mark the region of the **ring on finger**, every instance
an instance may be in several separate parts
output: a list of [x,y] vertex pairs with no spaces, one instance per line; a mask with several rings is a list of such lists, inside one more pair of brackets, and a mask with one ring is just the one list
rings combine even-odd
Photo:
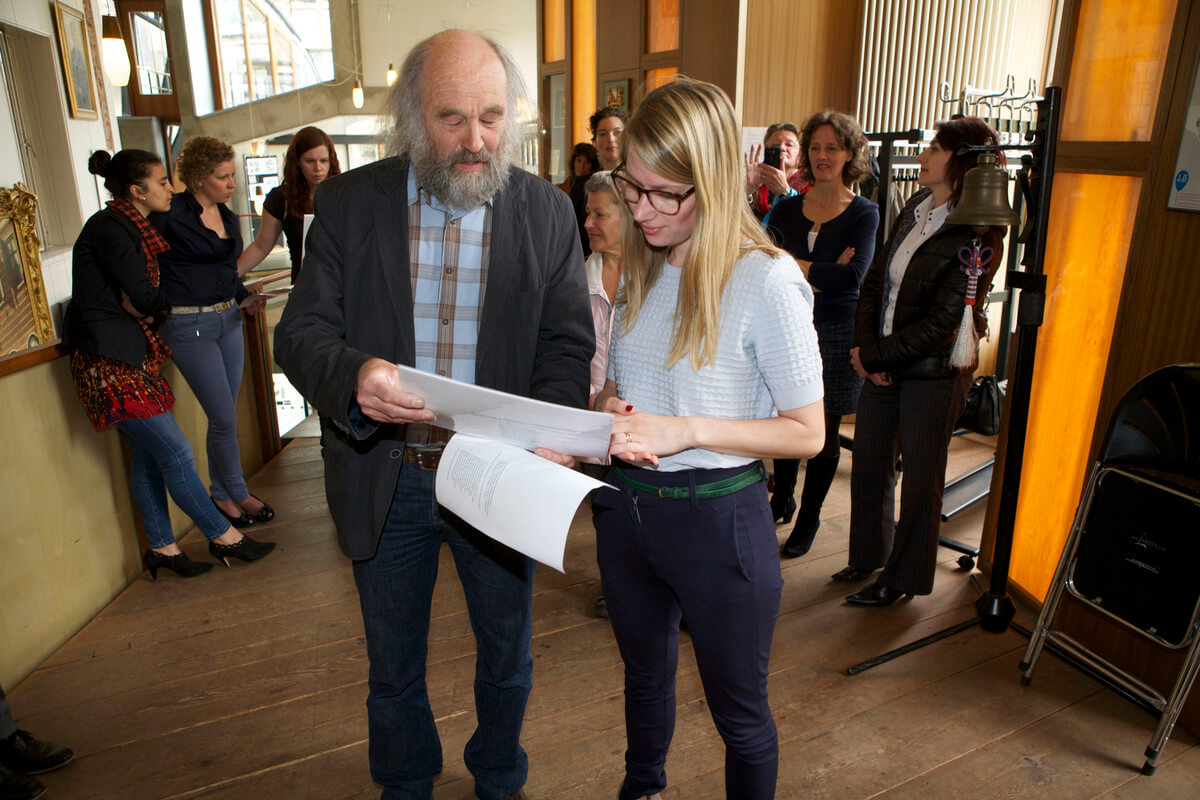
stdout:
[[624,435],[625,439],[625,443],[627,443],[627,444],[632,442],[632,437],[630,433],[625,431]]

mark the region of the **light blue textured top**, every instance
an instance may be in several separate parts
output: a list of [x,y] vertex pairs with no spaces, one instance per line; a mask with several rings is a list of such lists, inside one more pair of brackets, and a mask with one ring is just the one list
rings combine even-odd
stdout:
[[[697,416],[727,419],[758,419],[777,416],[777,409],[789,410],[806,406],[823,398],[822,369],[812,317],[813,293],[793,259],[751,250],[739,258],[722,300],[722,316],[715,362],[694,371],[687,355],[668,370],[665,365],[675,325],[674,317],[681,270],[666,263],[644,302],[635,328],[622,336],[619,326],[624,307],[618,308],[607,376],[616,383],[619,397],[635,407],[635,411],[669,416]],[[659,460],[659,471],[724,468],[750,463],[755,459],[691,448]]]

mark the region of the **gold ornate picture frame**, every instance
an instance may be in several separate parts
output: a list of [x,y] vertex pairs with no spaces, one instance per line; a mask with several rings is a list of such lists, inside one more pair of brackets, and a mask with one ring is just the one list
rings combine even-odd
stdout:
[[37,197],[20,182],[11,188],[0,188],[0,360],[29,349],[55,340],[54,328],[43,280],[35,226]]
[[93,75],[92,55],[86,23],[82,12],[55,1],[54,6],[63,72],[66,85],[71,117],[75,119],[98,119],[97,95]]

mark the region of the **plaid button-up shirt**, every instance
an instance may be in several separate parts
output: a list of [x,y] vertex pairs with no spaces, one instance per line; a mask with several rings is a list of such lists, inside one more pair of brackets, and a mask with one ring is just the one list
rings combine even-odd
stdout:
[[408,177],[410,257],[415,341],[415,368],[473,384],[479,323],[483,302],[490,248],[492,216],[491,202],[464,212],[451,209],[417,185],[411,166]]

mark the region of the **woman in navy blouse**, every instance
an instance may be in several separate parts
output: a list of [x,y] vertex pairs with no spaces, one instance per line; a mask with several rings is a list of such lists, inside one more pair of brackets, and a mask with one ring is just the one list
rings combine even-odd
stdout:
[[[879,217],[877,205],[854,193],[850,187],[868,173],[867,142],[857,122],[847,114],[824,110],[807,119],[801,131],[800,172],[814,184],[804,195],[783,199],[774,206],[766,226],[775,240],[796,259],[815,292],[814,321],[818,336],[824,379],[825,444],[819,454],[809,459],[796,524],[781,552],[784,557],[799,557],[808,552],[819,525],[820,509],[835,476],[839,460],[839,429],[841,417],[855,410],[862,382],[852,369],[849,356],[860,285],[872,258]],[[796,511],[794,495],[799,466],[798,460],[778,459],[774,461],[775,483],[770,505],[776,521],[789,522]]]
[[197,136],[186,142],[177,160],[177,176],[188,190],[176,195],[168,212],[151,214],[150,219],[171,247],[160,257],[161,287],[172,307],[161,333],[172,350],[174,360],[208,416],[207,452],[213,502],[233,525],[240,528],[271,520],[275,515],[271,507],[249,493],[242,473],[237,435],[236,402],[242,379],[244,352],[240,305],[256,312],[257,305],[242,284],[236,266],[243,247],[237,217],[226,205],[234,191],[234,151],[227,143],[212,137]]

